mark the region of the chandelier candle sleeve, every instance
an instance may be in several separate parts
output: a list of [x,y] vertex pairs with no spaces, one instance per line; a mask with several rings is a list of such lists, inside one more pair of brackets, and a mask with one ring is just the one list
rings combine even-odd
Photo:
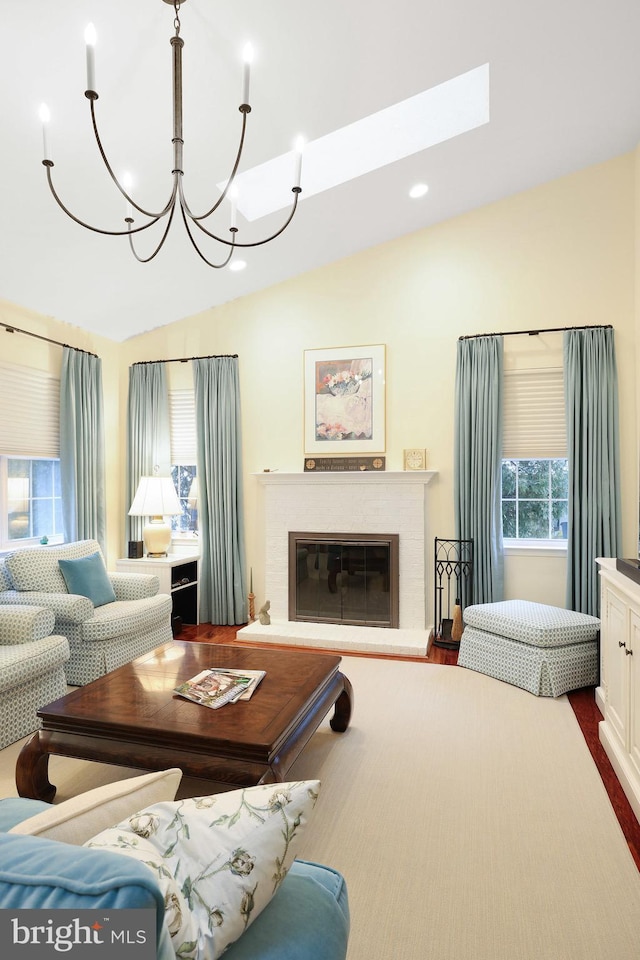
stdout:
[[[129,194],[133,185],[132,175],[128,173],[124,173],[122,179],[123,186],[126,193]],[[125,219],[128,220],[133,218],[133,211],[131,202],[128,196],[126,198],[126,212]]]
[[86,28],[84,36],[86,48],[87,91],[95,91],[95,46],[97,37],[95,28],[93,23],[89,23]]
[[50,120],[50,111],[46,104],[42,103],[39,109],[39,116],[42,123],[43,151],[44,160],[50,160],[47,131],[48,124]]
[[237,227],[237,206],[238,192],[237,187],[233,186],[229,192],[229,194],[231,205],[230,230],[235,230]]
[[249,105],[250,75],[250,70],[253,57],[253,49],[251,44],[247,43],[244,48],[243,53],[243,61],[244,65],[243,70],[242,105]]
[[300,187],[301,181],[302,158],[304,149],[304,141],[302,137],[297,137],[295,148],[296,150],[296,162],[294,182],[294,189]]

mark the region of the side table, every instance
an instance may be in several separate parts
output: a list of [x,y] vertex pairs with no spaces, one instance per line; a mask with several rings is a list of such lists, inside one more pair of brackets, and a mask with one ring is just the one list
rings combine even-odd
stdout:
[[138,559],[123,558],[116,561],[116,571],[121,572],[153,574],[159,578],[160,586],[158,592],[171,595],[173,605],[172,618],[175,625],[174,634],[180,633],[178,627],[181,623],[197,625],[199,621],[199,601],[198,580],[199,554],[170,554],[166,557],[145,557]]

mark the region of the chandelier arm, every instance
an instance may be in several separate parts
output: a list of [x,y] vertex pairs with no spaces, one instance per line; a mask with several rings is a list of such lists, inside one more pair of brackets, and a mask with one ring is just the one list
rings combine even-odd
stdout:
[[140,256],[136,251],[133,242],[132,235],[137,231],[133,230],[130,230],[129,235],[129,243],[131,251],[138,262],[143,263],[147,263],[154,259],[155,257],[162,248],[166,239],[175,211],[175,203],[172,208],[165,228],[161,238],[157,246],[150,256],[145,258]]
[[95,227],[76,217],[65,205],[61,200],[55,189],[52,180],[51,169],[54,165],[53,161],[46,160],[42,162],[46,168],[48,185],[53,196],[58,205],[69,218],[79,225],[94,232],[104,235],[113,236],[126,236],[130,234],[142,232],[152,226],[165,216],[167,211],[154,217],[151,221],[143,225],[133,229],[129,228],[124,230],[119,231],[107,230]]
[[243,105],[239,108],[243,115],[241,134],[235,161],[222,193],[212,207],[205,213],[200,215],[196,215],[191,211],[184,195],[182,183],[180,185],[180,196],[182,209],[190,219],[195,222],[206,219],[212,215],[220,206],[227,196],[230,189],[234,182],[240,162],[243,150],[247,123],[247,116],[250,109]]
[[289,215],[280,228],[268,237],[258,241],[241,243],[236,241],[229,241],[209,231],[197,220],[192,220],[197,227],[204,233],[211,238],[221,243],[228,245],[232,245],[238,248],[251,248],[266,244],[279,236],[288,226],[292,220],[297,208],[299,196],[301,192],[301,188],[297,187],[291,189],[295,196]]
[[97,95],[89,97],[92,124],[97,145],[104,164],[108,173],[119,191],[126,201],[139,212],[145,216],[152,218],[156,221],[166,215],[172,207],[175,201],[178,173],[174,171],[174,183],[170,198],[162,211],[158,213],[148,211],[137,204],[121,185],[110,164],[102,144],[98,129],[94,106]]
[[230,249],[228,254],[222,262],[218,263],[214,263],[207,258],[202,252],[198,246],[192,234],[189,223],[190,218],[197,226],[201,226],[192,218],[188,217],[185,210],[181,205],[181,211],[186,231],[190,241],[194,249],[200,258],[209,266],[215,269],[223,269],[229,262],[233,254],[235,246],[235,242],[222,241],[230,244]]

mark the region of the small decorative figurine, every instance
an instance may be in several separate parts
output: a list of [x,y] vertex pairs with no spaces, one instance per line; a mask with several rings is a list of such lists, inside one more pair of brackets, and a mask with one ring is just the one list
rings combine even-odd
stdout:
[[270,602],[268,599],[264,604],[259,610],[258,617],[260,624],[265,625],[269,625],[271,622],[270,613],[269,615]]

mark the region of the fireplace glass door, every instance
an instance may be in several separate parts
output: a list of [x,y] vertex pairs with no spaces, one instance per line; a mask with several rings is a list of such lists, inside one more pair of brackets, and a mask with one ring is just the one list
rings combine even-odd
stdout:
[[398,535],[334,535],[291,533],[289,539],[289,620],[387,627],[398,627]]

